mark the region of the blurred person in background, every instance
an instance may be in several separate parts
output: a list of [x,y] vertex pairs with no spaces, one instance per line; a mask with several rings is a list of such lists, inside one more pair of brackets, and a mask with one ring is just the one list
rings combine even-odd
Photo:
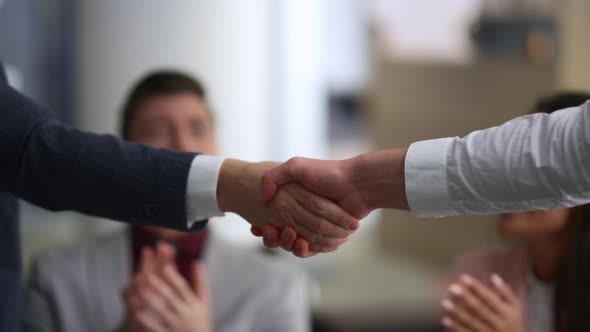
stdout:
[[[442,323],[448,331],[511,332],[555,332],[590,331],[590,297],[588,292],[590,283],[590,204],[577,207],[502,214],[498,224],[499,231],[521,243],[512,249],[470,253],[459,259],[455,269],[455,281],[450,285],[447,297],[441,302],[444,312]],[[539,100],[533,112],[551,113],[557,110],[577,106],[590,98],[590,94],[574,93],[563,93]]]
[[[272,257],[231,244],[210,229],[191,234],[158,227],[137,225],[71,247],[46,251],[34,259],[25,295],[25,313],[23,325],[25,331],[185,331],[206,332],[215,331],[306,332],[310,327],[307,283],[305,273]],[[184,74],[171,71],[159,71],[148,75],[133,88],[123,109],[122,134],[125,139],[155,147],[210,154],[216,153],[214,118],[206,102],[205,90],[199,82]]]

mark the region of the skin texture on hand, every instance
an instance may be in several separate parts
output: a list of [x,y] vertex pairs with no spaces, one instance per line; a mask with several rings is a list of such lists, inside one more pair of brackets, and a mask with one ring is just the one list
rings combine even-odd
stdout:
[[445,315],[440,322],[448,332],[462,332],[466,331],[481,332],[525,332],[523,321],[523,313],[518,299],[510,287],[497,275],[491,277],[491,287],[486,286],[468,275],[463,275],[458,282],[449,287],[449,296],[441,302]]
[[262,176],[267,170],[278,165],[277,163],[249,163],[241,161],[228,159],[223,164],[220,171],[217,194],[219,207],[223,211],[235,212],[246,219],[257,229],[263,229],[270,224],[277,229],[284,229],[288,227],[312,245],[317,251],[326,252],[332,251],[345,242],[350,234],[359,227],[358,219],[349,214],[338,205],[331,201],[307,190],[296,183],[286,185],[280,188],[269,203],[264,203],[261,199],[260,185]]
[[[350,159],[337,161],[302,158],[293,158],[285,163],[266,172],[262,179],[261,187],[263,201],[271,201],[281,187],[290,183],[298,183],[306,189],[328,199],[332,200],[356,218],[361,219],[376,208],[391,208],[409,210],[405,189],[404,165],[407,149],[386,150],[368,153]],[[293,229],[284,228],[280,233],[278,229],[271,227],[253,228],[252,233],[257,236],[263,236],[265,245],[269,247],[275,247],[280,245],[283,249],[291,251],[298,257],[308,257],[313,255],[318,251],[317,247],[294,235]]]
[[119,331],[124,332],[213,332],[212,324],[211,301],[208,284],[203,265],[198,262],[194,262],[192,268],[192,288],[174,267],[174,249],[166,243],[159,243],[155,252],[150,248],[145,248],[142,252],[140,270],[125,289],[123,295],[127,311],[125,322]]

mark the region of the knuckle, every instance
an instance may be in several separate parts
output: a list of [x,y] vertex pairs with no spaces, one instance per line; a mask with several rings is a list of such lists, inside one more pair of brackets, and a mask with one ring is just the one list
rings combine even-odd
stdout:
[[281,213],[286,213],[289,208],[290,208],[289,203],[282,197],[284,196],[280,196],[275,202],[273,207],[278,211]]
[[293,157],[287,161],[289,172],[292,178],[296,179],[300,179],[299,178],[301,174],[301,170],[304,162],[304,159],[301,157]]
[[340,226],[348,228],[348,227],[356,222],[356,221],[346,215],[345,213],[339,212],[336,218],[337,219],[336,221],[338,224]]
[[291,157],[287,162],[288,165],[294,167],[296,167],[300,165],[301,163],[303,158],[301,157]]
[[323,247],[330,247],[334,246],[334,241],[331,239],[321,235],[319,235],[318,238],[319,239],[315,242],[317,243]]

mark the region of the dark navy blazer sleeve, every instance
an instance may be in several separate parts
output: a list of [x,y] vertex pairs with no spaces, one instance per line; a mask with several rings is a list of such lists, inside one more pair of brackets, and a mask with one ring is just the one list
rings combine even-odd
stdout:
[[[186,188],[189,169],[196,154],[147,147],[139,144],[124,142],[110,135],[96,135],[83,132],[59,123],[52,115],[6,84],[0,83],[0,191],[6,191],[32,203],[53,211],[71,210],[130,223],[157,225],[187,231],[186,200]],[[205,221],[194,225],[192,231],[203,229]]]

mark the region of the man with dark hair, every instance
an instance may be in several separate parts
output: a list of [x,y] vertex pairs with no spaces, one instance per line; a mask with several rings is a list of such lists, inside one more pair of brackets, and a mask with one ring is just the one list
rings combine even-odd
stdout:
[[[124,139],[129,139],[129,135],[130,127],[132,123],[140,105],[148,99],[157,95],[169,95],[185,93],[193,94],[205,102],[207,98],[205,89],[200,82],[180,72],[172,71],[159,71],[151,74],[142,79],[130,92],[124,105],[122,110],[121,133]],[[212,115],[209,109],[207,113],[211,117]]]
[[[189,234],[160,227],[136,225],[99,238],[66,248],[47,251],[35,259],[26,293],[26,314],[23,321],[25,331],[134,331],[138,330],[182,332],[186,331],[205,332],[215,331],[306,332],[309,324],[306,278],[302,272],[275,259],[231,244],[213,230],[206,229],[202,232]],[[200,83],[185,74],[169,71],[159,71],[145,76],[132,90],[122,110],[122,134],[125,139],[155,147],[189,152],[198,151],[211,155],[216,153],[213,117],[206,102],[205,90]]]

